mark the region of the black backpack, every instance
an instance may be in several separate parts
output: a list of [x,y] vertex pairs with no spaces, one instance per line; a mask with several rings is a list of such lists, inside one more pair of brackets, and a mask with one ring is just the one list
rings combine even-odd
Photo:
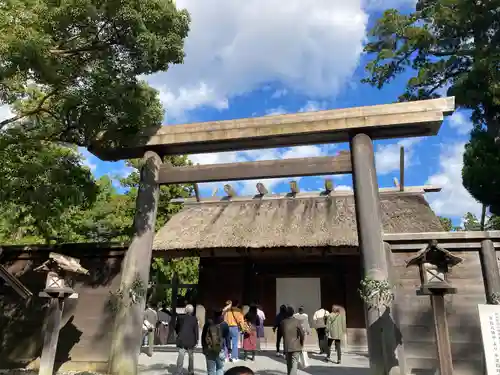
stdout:
[[223,347],[221,345],[222,341],[222,337],[221,328],[219,324],[210,324],[207,329],[205,340],[205,346],[208,351],[215,353],[219,353]]

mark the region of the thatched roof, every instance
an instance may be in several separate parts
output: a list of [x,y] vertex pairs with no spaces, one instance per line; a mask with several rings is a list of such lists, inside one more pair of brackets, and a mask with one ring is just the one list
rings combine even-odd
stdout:
[[[358,246],[354,201],[353,195],[336,197],[295,198],[258,201],[205,203],[187,205],[166,224],[156,235],[153,246],[154,250],[189,250],[223,248],[316,247],[325,246]],[[443,231],[439,220],[430,208],[422,195],[382,194],[381,201],[384,231],[387,233]]]

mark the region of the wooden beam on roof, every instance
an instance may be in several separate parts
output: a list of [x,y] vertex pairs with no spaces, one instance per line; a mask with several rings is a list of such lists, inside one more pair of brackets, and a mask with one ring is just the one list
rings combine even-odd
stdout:
[[293,196],[295,196],[300,193],[300,188],[297,181],[293,180],[289,182],[291,194],[293,194]]
[[335,190],[334,183],[332,179],[325,179],[324,183],[325,191],[326,194],[329,194]]
[[381,139],[436,135],[443,120],[443,116],[451,114],[455,109],[454,97],[391,104],[291,114],[189,124],[162,126],[144,130],[136,135],[128,137],[116,132],[112,133],[104,132],[89,146],[89,151],[103,160],[118,160],[142,157],[145,151],[150,150],[162,155],[190,154],[292,146],[313,144],[347,142],[352,132],[365,132],[375,139]]
[[[258,200],[262,201],[266,200],[287,199],[314,198],[343,197],[353,195],[353,191],[343,190],[333,190],[329,194],[324,191],[308,192],[304,192],[293,195],[289,193],[260,195],[250,196],[240,196],[234,197],[229,200],[225,197],[211,197],[203,199],[201,202],[197,202],[195,198],[186,198],[172,199],[171,203],[197,204],[241,202],[255,201]],[[398,188],[383,188],[379,189],[379,193],[382,195],[386,194],[409,195],[421,194],[441,191],[442,188],[434,185],[426,185],[422,186],[406,187],[404,191],[402,191]]]
[[269,193],[268,189],[267,189],[263,183],[259,182],[256,184],[256,188],[259,195],[263,196]]
[[163,184],[194,183],[258,179],[288,177],[313,176],[341,174],[351,173],[352,169],[350,155],[349,151],[341,151],[338,155],[325,157],[300,158],[233,163],[206,165],[202,165],[179,167],[162,166],[159,172],[158,183]]
[[225,186],[224,184],[224,190],[227,196],[231,198],[236,197],[237,195],[236,190],[230,184],[226,184]]

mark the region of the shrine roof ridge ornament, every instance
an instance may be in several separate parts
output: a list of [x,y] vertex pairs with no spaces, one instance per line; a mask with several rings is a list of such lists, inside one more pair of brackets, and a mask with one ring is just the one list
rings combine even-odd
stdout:
[[455,108],[454,96],[443,98],[399,103],[300,113],[197,123],[163,126],[144,130],[135,135],[122,138],[120,133],[101,133],[97,140],[91,144],[88,150],[102,160],[117,160],[142,157],[148,149],[161,155],[191,154],[293,146],[312,144],[348,142],[350,134],[362,131],[375,139],[386,139],[437,135],[445,115],[451,115]]
[[[195,204],[200,204],[242,202],[253,202],[273,200],[294,199],[324,198],[347,197],[353,196],[354,192],[351,190],[324,190],[320,191],[313,191],[278,193],[257,194],[253,195],[239,196],[233,195],[205,197],[198,201],[195,197],[183,198],[177,198],[171,199],[170,203]],[[442,189],[440,186],[430,185],[425,185],[423,186],[412,186],[406,187],[402,192],[399,187],[381,188],[378,190],[381,195],[387,194],[404,195],[420,195],[426,193],[438,192]]]

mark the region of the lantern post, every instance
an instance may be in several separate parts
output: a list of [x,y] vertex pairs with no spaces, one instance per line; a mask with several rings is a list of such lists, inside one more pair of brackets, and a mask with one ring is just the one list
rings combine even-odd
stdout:
[[39,375],[52,375],[54,366],[61,323],[64,303],[67,298],[78,298],[78,294],[72,289],[72,284],[69,274],[88,274],[88,270],[82,267],[78,259],[66,256],[56,253],[49,253],[49,259],[34,270],[47,272],[46,283],[45,289],[39,293],[40,297],[50,299],[49,306],[47,312],[45,332],[39,370]]
[[454,266],[462,262],[462,259],[452,254],[439,246],[436,240],[432,240],[430,243],[407,262],[407,267],[412,266],[417,266],[419,271],[421,286],[416,292],[417,295],[429,295],[433,312],[440,375],[453,375],[453,369],[450,340],[446,315],[444,295],[449,294],[456,294],[456,289],[450,283],[448,279],[449,269]]

